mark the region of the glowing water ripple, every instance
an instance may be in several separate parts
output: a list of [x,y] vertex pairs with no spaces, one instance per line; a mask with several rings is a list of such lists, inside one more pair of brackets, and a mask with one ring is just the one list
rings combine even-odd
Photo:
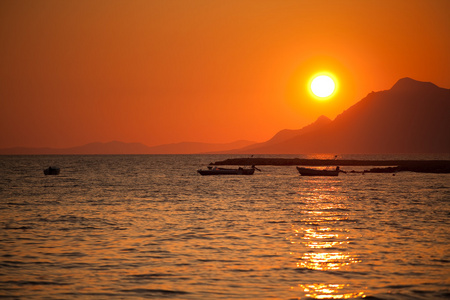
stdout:
[[[291,245],[295,246],[298,251],[294,251],[289,254],[296,256],[296,268],[300,270],[305,269],[324,272],[348,270],[353,265],[361,262],[359,255],[345,250],[349,246],[350,242],[353,238],[349,229],[346,228],[346,223],[351,221],[349,214],[349,209],[345,206],[346,199],[342,197],[338,198],[334,196],[338,187],[331,185],[324,189],[314,189],[315,196],[308,198],[308,202],[299,212],[301,219],[292,225],[292,234],[288,238]],[[346,299],[360,297],[364,295],[364,291],[355,291],[349,284],[341,283],[307,282],[298,285],[299,291],[303,293],[306,297],[317,299]]]
[[300,285],[300,288],[305,292],[307,297],[318,299],[347,299],[360,297],[364,296],[364,292],[342,293],[342,290],[348,286],[343,284],[311,284],[307,285]]

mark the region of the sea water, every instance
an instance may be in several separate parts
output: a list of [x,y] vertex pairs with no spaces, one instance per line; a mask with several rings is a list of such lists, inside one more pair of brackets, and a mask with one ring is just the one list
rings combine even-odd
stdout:
[[[406,172],[394,174],[342,174],[338,177],[300,177],[294,166],[258,166],[262,171],[250,176],[200,176],[196,170],[210,163],[231,156],[197,155],[148,155],[136,156],[118,155],[100,156],[0,156],[0,297],[8,299],[302,299],[308,298],[327,299],[357,298],[382,299],[442,299],[450,296],[450,174],[425,174]],[[57,176],[44,176],[43,169],[51,165],[59,166],[62,172]]]

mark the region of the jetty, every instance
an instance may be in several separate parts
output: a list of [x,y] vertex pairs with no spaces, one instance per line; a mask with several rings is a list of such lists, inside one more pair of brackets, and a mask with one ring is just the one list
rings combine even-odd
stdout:
[[372,173],[392,173],[404,171],[427,173],[450,173],[450,160],[360,160],[338,159],[311,159],[289,158],[258,158],[251,157],[247,158],[232,158],[214,162],[210,165],[253,165],[294,166],[370,166],[379,167],[374,169],[365,170],[365,172]]

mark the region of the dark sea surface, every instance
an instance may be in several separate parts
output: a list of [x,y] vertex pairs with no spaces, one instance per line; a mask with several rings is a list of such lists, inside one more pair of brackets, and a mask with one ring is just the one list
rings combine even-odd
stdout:
[[[338,177],[301,177],[294,167],[261,166],[262,171],[252,176],[201,176],[195,171],[211,162],[237,156],[203,155],[112,155],[108,156],[0,156],[0,298],[9,299],[335,299],[351,298],[386,299],[449,299],[450,292],[450,174],[426,174],[406,172],[391,174],[342,174]],[[44,176],[43,169],[54,164],[62,168],[59,176]],[[403,156],[345,156],[341,158],[397,159]],[[361,170],[368,167],[343,167],[344,170]],[[404,159],[420,159],[424,157],[405,156]]]

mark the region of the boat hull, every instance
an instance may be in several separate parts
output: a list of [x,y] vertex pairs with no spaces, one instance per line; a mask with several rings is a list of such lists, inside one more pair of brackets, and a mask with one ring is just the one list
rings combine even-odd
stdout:
[[44,169],[44,175],[59,175],[60,173],[60,169],[56,167],[50,167],[46,169]]
[[208,175],[253,175],[255,171],[255,169],[248,169],[240,168],[236,169],[232,169],[216,168],[218,169],[198,170],[196,171],[203,176]]
[[297,167],[297,169],[301,176],[338,176],[340,171],[338,170],[340,169],[334,170],[320,170],[307,168]]

